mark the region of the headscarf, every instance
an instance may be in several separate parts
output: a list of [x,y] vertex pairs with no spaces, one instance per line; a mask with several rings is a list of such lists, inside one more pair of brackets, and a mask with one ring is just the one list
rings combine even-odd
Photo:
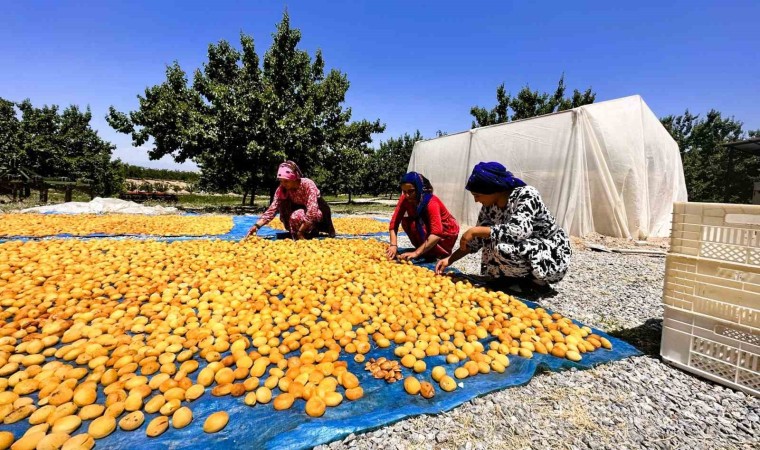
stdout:
[[294,180],[300,180],[303,176],[301,171],[295,162],[288,160],[279,165],[277,175],[277,179]]
[[417,172],[409,172],[402,177],[399,184],[412,184],[415,188],[415,195],[417,203],[417,210],[416,225],[418,233],[422,240],[426,240],[427,236],[425,232],[422,216],[423,212],[425,212],[428,205],[433,194],[433,188],[429,180]]
[[526,186],[525,182],[516,177],[501,164],[497,162],[480,162],[474,168],[465,188],[469,191],[484,194],[492,194],[494,193],[508,191],[517,187]]
[[[296,163],[292,161],[288,160],[280,164],[278,168],[277,178],[287,180],[300,180],[303,176],[302,172]],[[285,189],[281,186],[279,186],[276,192],[277,197],[281,200],[287,199],[287,194]]]

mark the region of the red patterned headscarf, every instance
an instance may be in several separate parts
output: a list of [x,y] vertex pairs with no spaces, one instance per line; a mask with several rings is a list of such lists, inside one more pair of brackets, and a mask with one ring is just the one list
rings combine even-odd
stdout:
[[300,180],[303,176],[301,171],[295,162],[291,161],[284,161],[278,168],[277,179],[294,180]]

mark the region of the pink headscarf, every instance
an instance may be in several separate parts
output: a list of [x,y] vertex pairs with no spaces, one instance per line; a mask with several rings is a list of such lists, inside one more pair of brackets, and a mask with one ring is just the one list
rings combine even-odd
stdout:
[[278,179],[293,180],[301,180],[302,174],[295,162],[291,161],[286,161],[279,165],[277,176]]

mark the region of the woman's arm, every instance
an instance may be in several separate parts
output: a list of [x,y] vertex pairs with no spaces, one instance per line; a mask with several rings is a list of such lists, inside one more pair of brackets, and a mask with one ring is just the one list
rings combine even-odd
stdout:
[[441,274],[451,265],[470,253],[466,247],[460,247],[449,256],[449,257],[439,260],[436,265],[435,270],[436,274]]
[[279,207],[279,197],[278,195],[280,187],[275,193],[274,200],[272,203],[257,221],[249,230],[246,235],[246,238],[251,236],[256,235],[260,228],[267,224],[274,218],[278,211]]
[[313,226],[319,221],[320,215],[318,200],[320,193],[316,185],[313,181],[306,179],[302,179],[300,188],[306,190],[306,195],[307,199],[306,203],[305,220],[298,231],[298,235],[301,237],[310,231]]
[[420,257],[436,246],[441,239],[441,236],[443,232],[440,202],[436,197],[432,197],[427,205],[425,213],[427,220],[426,226],[429,234],[425,241],[417,248],[412,252],[407,252],[399,257],[403,259],[412,259]]
[[388,247],[386,250],[386,255],[388,259],[393,259],[396,257],[398,249],[397,242],[397,230],[391,229],[389,233],[390,235],[390,242]]
[[460,248],[468,249],[468,252],[471,251],[471,243],[474,239],[481,238],[485,239],[491,236],[492,228],[485,226],[477,226],[469,229],[463,234],[460,240]]
[[420,257],[436,246],[441,239],[439,236],[431,234],[427,238],[425,242],[414,251],[404,253],[398,256],[401,259],[415,259]]
[[397,235],[401,220],[404,215],[403,207],[404,201],[404,196],[402,193],[395,208],[389,224],[390,243],[386,251],[386,255],[389,259],[396,258],[398,249],[397,242]]
[[256,224],[260,226],[263,226],[269,223],[275,216],[278,212],[279,208],[279,198],[281,194],[281,187],[278,187],[275,193],[273,201],[267,209],[261,216]]

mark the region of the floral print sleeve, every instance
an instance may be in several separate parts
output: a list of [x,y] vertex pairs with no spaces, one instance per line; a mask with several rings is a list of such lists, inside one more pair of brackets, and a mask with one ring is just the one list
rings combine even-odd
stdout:
[[282,194],[282,187],[278,187],[275,193],[273,202],[262,215],[259,220],[264,225],[268,224],[275,216],[278,212],[279,206],[279,199]]
[[305,198],[306,216],[306,220],[308,223],[315,224],[321,220],[321,214],[319,209],[318,200],[320,192],[315,183],[309,179],[302,179],[301,189],[305,191],[303,193]]
[[389,224],[389,230],[398,232],[399,227],[404,216],[406,212],[404,208],[405,198],[404,194],[401,194]]
[[530,237],[534,231],[534,221],[543,204],[539,192],[533,187],[527,186],[519,190],[514,201],[511,202],[509,219],[505,223],[493,225],[491,229],[491,239],[498,242],[511,241],[522,241]]

